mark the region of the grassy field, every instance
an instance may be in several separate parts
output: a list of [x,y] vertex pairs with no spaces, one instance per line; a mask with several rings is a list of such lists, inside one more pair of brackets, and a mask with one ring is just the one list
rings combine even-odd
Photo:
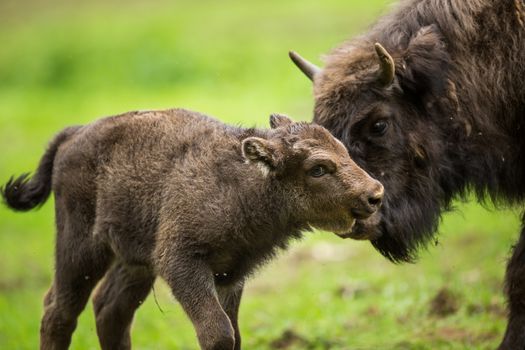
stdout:
[[[311,84],[288,62],[287,51],[293,48],[315,61],[339,42],[366,29],[382,13],[388,11],[389,1],[379,0],[305,2],[300,0],[282,1],[166,1],[50,1],[0,1],[0,159],[0,182],[6,181],[9,176],[34,169],[50,136],[66,125],[87,123],[99,117],[131,110],[183,107],[208,113],[224,121],[249,126],[266,126],[270,112],[284,112],[297,119],[310,120],[312,107]],[[487,210],[475,204],[457,204],[458,211],[444,216],[438,243],[423,253],[417,265],[391,265],[365,242],[344,241],[324,232],[311,233],[249,282],[240,317],[244,349],[494,349],[504,330],[505,309],[501,289],[505,262],[519,227],[518,212]],[[53,205],[52,200],[35,213],[16,214],[0,207],[0,349],[37,349],[43,295],[51,282],[53,270]],[[156,303],[152,294],[136,315],[133,331],[134,349],[197,349],[193,328],[160,280],[155,287]],[[82,315],[73,339],[72,349],[98,349],[91,304]]]

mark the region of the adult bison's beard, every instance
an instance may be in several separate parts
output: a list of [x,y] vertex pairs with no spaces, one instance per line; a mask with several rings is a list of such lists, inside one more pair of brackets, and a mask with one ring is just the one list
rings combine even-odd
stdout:
[[373,222],[357,222],[355,228],[357,232],[362,231],[370,236],[372,245],[383,255],[390,260],[394,262],[414,262],[417,258],[418,249],[425,247],[433,238],[439,224],[441,209],[438,201],[431,198],[397,198],[391,201],[387,197],[380,212],[380,218]]

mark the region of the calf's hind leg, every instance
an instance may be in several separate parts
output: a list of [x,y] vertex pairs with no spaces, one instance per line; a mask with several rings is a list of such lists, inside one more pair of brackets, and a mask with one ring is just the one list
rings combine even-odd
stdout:
[[90,232],[82,222],[78,221],[64,226],[59,224],[56,247],[56,270],[53,284],[46,296],[44,302],[44,314],[41,322],[40,335],[40,349],[45,350],[60,350],[69,348],[72,334],[76,326],[78,316],[84,308],[91,292],[98,281],[104,274],[112,258],[111,252],[106,248],[94,244],[89,238]]
[[93,299],[97,328],[97,332],[102,350],[124,350],[131,349],[130,329],[135,310],[140,306],[151,290],[155,277],[152,271],[145,267],[139,266],[135,266],[131,267],[121,263],[116,263],[110,270],[105,277],[101,285],[98,289]]

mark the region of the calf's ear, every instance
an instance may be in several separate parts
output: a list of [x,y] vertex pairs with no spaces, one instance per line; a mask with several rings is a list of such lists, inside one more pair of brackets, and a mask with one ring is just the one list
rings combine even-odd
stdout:
[[249,137],[242,141],[242,153],[247,162],[254,163],[262,166],[261,169],[267,172],[276,168],[278,160],[277,150],[271,142],[267,140],[257,137]]
[[293,123],[293,121],[288,117],[286,115],[274,113],[275,114],[270,115],[270,125],[272,129],[288,125]]

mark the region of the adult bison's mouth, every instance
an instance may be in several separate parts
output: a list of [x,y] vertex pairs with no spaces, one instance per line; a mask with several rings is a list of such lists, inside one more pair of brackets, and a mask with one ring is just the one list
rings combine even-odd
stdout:
[[350,231],[345,233],[337,233],[338,236],[342,238],[349,238],[357,240],[374,240],[379,238],[382,233],[380,228],[381,214],[380,212],[377,212],[365,219],[356,219],[355,223]]

